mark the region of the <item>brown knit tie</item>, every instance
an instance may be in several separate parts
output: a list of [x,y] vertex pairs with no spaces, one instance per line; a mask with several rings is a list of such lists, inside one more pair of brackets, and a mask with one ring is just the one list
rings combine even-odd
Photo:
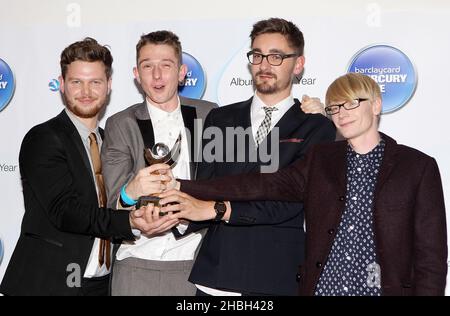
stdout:
[[[106,206],[106,193],[102,173],[102,169],[99,149],[97,141],[96,133],[92,133],[89,135],[90,143],[90,152],[94,170],[95,176],[98,192],[98,198],[99,206],[102,208]],[[109,269],[111,264],[111,244],[109,240],[105,239],[101,239],[100,243],[99,256],[99,264],[100,268],[105,262],[107,269]]]

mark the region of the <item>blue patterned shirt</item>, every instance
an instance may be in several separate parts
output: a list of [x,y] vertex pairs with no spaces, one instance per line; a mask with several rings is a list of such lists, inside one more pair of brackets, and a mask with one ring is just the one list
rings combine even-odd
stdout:
[[376,248],[373,227],[373,202],[375,187],[384,153],[385,141],[381,140],[379,144],[369,153],[362,155],[355,152],[349,145],[347,152],[347,183],[346,204],[330,254],[323,270],[316,288],[315,295],[322,296],[381,296],[381,274],[380,267],[377,261]]

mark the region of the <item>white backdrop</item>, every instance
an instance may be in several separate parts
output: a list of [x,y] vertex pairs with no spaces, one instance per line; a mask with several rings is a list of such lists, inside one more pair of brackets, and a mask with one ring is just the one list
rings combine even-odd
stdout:
[[[22,138],[31,127],[54,116],[63,109],[59,93],[49,90],[49,82],[59,76],[59,56],[64,46],[88,36],[96,38],[99,42],[110,46],[114,57],[113,92],[102,125],[107,117],[142,99],[135,86],[132,73],[135,59],[135,46],[141,34],[162,29],[172,30],[180,37],[184,51],[194,56],[202,66],[207,76],[207,86],[203,98],[223,105],[251,97],[252,87],[246,84],[251,77],[247,70],[245,53],[249,50],[249,34],[253,23],[260,19],[275,16],[290,19],[298,25],[305,35],[306,67],[304,77],[310,79],[308,84],[296,84],[293,91],[296,96],[307,94],[323,98],[327,87],[335,78],[345,73],[352,58],[362,48],[375,44],[386,44],[396,47],[408,56],[414,65],[418,76],[417,88],[411,100],[401,109],[383,116],[380,129],[396,138],[398,142],[412,146],[436,158],[442,175],[446,204],[450,206],[450,138],[447,133],[449,112],[447,92],[450,86],[448,74],[450,70],[450,44],[448,31],[450,27],[450,3],[446,0],[386,0],[374,1],[352,0],[321,0],[315,1],[293,0],[275,1],[271,0],[229,1],[225,2],[172,0],[162,2],[139,0],[81,0],[77,1],[55,0],[20,0],[12,1],[0,0],[0,58],[10,66],[15,76],[16,88],[14,97],[8,106],[0,112],[0,236],[4,246],[4,258],[0,260],[0,280],[3,275],[19,234],[21,220],[24,210],[18,163],[18,155]],[[231,84],[241,79],[242,86]]]

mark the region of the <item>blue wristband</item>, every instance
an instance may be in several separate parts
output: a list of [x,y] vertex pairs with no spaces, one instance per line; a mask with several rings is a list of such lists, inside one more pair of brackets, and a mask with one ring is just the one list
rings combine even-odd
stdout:
[[126,185],[124,185],[121,190],[121,191],[120,195],[122,200],[126,205],[133,206],[137,203],[137,201],[129,197],[126,193],[125,188],[126,190]]

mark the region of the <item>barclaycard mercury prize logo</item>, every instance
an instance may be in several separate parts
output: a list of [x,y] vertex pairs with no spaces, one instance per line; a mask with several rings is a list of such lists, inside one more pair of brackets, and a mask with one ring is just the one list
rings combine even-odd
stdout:
[[182,60],[183,64],[187,65],[188,70],[185,78],[184,82],[180,83],[179,90],[180,95],[190,98],[200,99],[203,95],[205,91],[206,85],[206,81],[205,74],[202,67],[198,61],[191,55],[187,53],[183,52],[182,56]]
[[375,80],[379,85],[382,93],[383,103],[383,113],[388,113],[399,109],[405,105],[410,99],[414,93],[417,82],[417,76],[413,65],[409,58],[400,50],[391,46],[385,45],[375,45],[363,49],[354,56],[348,68],[348,72],[360,73],[368,76]]
[[8,105],[14,94],[15,86],[14,76],[8,64],[0,58],[0,112]]
[[49,82],[48,86],[51,91],[55,92],[59,91],[60,87],[60,83],[57,79],[53,79]]

